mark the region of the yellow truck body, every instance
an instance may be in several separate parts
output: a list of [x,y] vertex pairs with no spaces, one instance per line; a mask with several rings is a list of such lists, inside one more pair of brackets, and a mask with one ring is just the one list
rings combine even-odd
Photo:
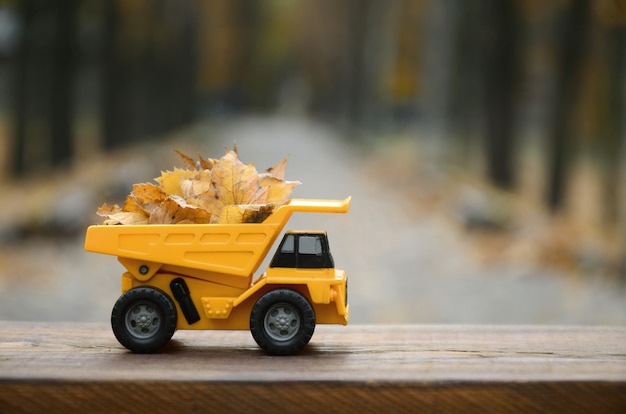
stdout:
[[[297,243],[315,245],[316,251],[309,254],[312,258],[328,255],[331,264],[294,266],[285,263],[271,266],[255,281],[253,277],[294,212],[323,213],[347,213],[351,201],[350,197],[343,200],[312,200],[294,199],[277,209],[261,223],[231,224],[124,225],[94,225],[87,229],[85,247],[87,251],[117,256],[119,261],[127,270],[122,276],[122,294],[138,288],[153,289],[169,298],[176,308],[175,329],[251,329],[251,315],[258,300],[272,290],[295,292],[309,302],[315,315],[315,324],[348,324],[349,308],[347,301],[347,280],[345,271],[335,269],[324,232],[287,232],[282,243]],[[120,323],[131,331],[135,330],[140,340],[143,334],[136,324],[144,323],[144,319],[120,316]],[[137,305],[142,318],[156,319],[145,305]],[[289,245],[282,249],[286,258],[275,263],[290,262],[291,254],[295,258],[298,252],[291,252]],[[151,352],[157,349],[130,346],[137,352]],[[265,320],[268,329],[276,326],[270,315]],[[149,326],[144,330],[147,337],[155,328]],[[302,256],[302,263],[311,259]],[[281,315],[281,322],[290,315]]]

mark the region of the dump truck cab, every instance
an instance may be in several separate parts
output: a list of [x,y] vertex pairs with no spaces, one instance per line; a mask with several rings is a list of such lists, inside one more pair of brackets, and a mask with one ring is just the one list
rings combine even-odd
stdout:
[[304,269],[309,268],[313,269],[334,268],[334,263],[329,246],[326,232],[322,231],[287,231],[284,236],[270,264],[270,268],[287,268]]
[[344,200],[310,200],[294,199],[277,209],[261,223],[221,224],[125,225],[97,225],[88,227],[85,243],[85,250],[116,256],[126,270],[122,275],[122,294],[114,306],[111,317],[113,332],[120,343],[134,352],[149,353],[160,350],[178,329],[193,330],[250,330],[257,344],[270,355],[291,355],[306,346],[313,334],[316,324],[348,324],[349,308],[347,301],[347,278],[345,270],[336,269],[325,231],[286,231],[275,252],[268,268],[255,280],[255,273],[274,245],[293,212],[324,213],[347,213],[351,200],[349,196]]

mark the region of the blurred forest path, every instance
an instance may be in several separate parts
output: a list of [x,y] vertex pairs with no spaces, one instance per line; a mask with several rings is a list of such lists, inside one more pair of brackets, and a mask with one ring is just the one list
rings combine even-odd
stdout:
[[[287,179],[302,181],[292,196],[299,198],[353,198],[349,215],[295,215],[288,228],[327,229],[336,265],[348,271],[352,323],[415,323],[626,324],[625,288],[604,278],[561,271],[538,260],[545,221],[537,213],[532,226],[523,228],[515,242],[492,226],[499,226],[498,211],[481,216],[473,211],[492,210],[507,198],[451,176],[430,157],[427,141],[386,140],[383,147],[367,148],[343,139],[337,131],[303,118],[249,117],[212,125],[200,124],[179,131],[156,143],[137,144],[107,154],[76,161],[69,170],[49,177],[2,184],[3,203],[0,207],[0,320],[30,320],[107,321],[119,292],[122,267],[113,257],[83,252],[85,226],[101,222],[94,212],[101,203],[120,203],[135,183],[150,181],[164,170],[183,165],[172,150],[216,158],[236,142],[242,161],[263,170],[288,155]],[[476,225],[488,230],[470,233],[466,228]]]

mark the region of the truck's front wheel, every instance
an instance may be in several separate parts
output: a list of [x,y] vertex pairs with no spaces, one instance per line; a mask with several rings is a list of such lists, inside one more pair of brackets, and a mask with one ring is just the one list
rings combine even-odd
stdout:
[[270,355],[291,355],[296,353],[309,343],[315,328],[315,313],[308,300],[297,292],[287,289],[278,289],[264,294],[256,303],[252,310],[250,320],[250,327],[252,335],[258,345]]
[[177,314],[175,306],[170,297],[160,290],[149,287],[137,287],[126,292],[118,299],[112,311],[111,322],[114,334],[120,343],[131,351],[139,353],[150,353],[155,352],[169,342],[176,328],[177,320]]

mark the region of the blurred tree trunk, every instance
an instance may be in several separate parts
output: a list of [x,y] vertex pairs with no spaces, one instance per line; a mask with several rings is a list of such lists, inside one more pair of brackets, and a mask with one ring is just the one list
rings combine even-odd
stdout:
[[77,30],[77,16],[78,0],[66,0],[56,2],[55,13],[55,31],[53,49],[51,79],[50,113],[51,143],[50,150],[51,164],[55,166],[64,164],[70,160],[73,154],[74,79],[76,74]]
[[167,43],[162,53],[164,69],[163,78],[161,84],[161,100],[164,104],[164,114],[166,118],[165,131],[192,123],[194,116],[194,111],[197,63],[197,17],[196,3],[190,0],[171,2],[167,8],[167,15],[163,16],[168,22],[168,26],[172,28]]
[[181,3],[181,7],[179,19],[179,33],[178,37],[179,41],[178,53],[173,62],[174,92],[177,97],[174,104],[169,105],[174,107],[176,111],[173,120],[173,124],[177,126],[186,125],[190,124],[194,121],[195,115],[198,63],[199,59],[198,55],[199,43],[198,39],[199,7],[195,1],[189,0]]
[[372,4],[372,0],[349,0],[349,6],[347,15],[349,20],[347,23],[349,27],[347,42],[341,75],[342,82],[341,90],[342,112],[346,125],[349,139],[359,138],[364,108],[363,95],[365,67],[365,51],[367,39],[369,15]]
[[569,152],[574,132],[572,127],[575,107],[580,86],[581,74],[590,21],[590,7],[589,0],[572,0],[565,12],[562,32],[560,38],[561,49],[558,64],[555,97],[553,104],[553,115],[549,143],[548,187],[547,203],[551,210],[555,211],[562,207],[564,201],[565,183],[569,167]]
[[197,22],[196,3],[190,0],[174,2],[159,0],[131,7],[118,1],[107,1],[105,7],[104,43],[102,58],[102,109],[103,147],[110,148],[132,141],[147,139],[192,122],[194,112],[197,62],[197,43],[196,38]]
[[31,41],[29,34],[32,33],[32,28],[35,15],[35,5],[33,0],[23,0],[18,3],[18,11],[22,28],[21,37],[17,49],[15,70],[14,97],[15,110],[14,127],[14,140],[13,144],[11,169],[13,174],[17,176],[24,174],[26,167],[25,158],[27,134],[28,106],[28,78],[29,62],[32,51]]
[[485,8],[487,28],[485,45],[486,61],[485,75],[486,127],[487,175],[493,183],[503,188],[512,188],[515,183],[515,170],[514,161],[516,136],[515,131],[515,107],[517,87],[519,82],[521,22],[516,0],[488,0],[485,4]]
[[235,65],[234,65],[236,73],[234,77],[229,99],[233,102],[236,110],[252,107],[259,105],[263,105],[263,97],[258,95],[258,91],[255,87],[255,75],[259,62],[257,51],[259,44],[259,37],[262,25],[261,18],[261,10],[262,4],[258,2],[251,2],[244,0],[238,0],[232,3],[235,9],[236,19],[235,21],[237,37]]
[[626,88],[625,82],[626,70],[626,27],[622,25],[609,29],[607,34],[609,75],[606,119],[604,123],[603,140],[605,144],[604,153],[606,158],[605,185],[605,215],[607,224],[612,225],[619,223],[620,215],[620,208],[626,208],[626,200],[620,200],[619,197],[626,196],[626,192],[619,186],[624,184],[620,171],[620,163],[623,162],[622,154],[626,149],[626,134],[623,117],[626,113],[626,104],[625,100]]
[[618,267],[622,283],[626,283],[626,189],[624,185],[626,181],[626,135],[624,115],[626,110],[626,26],[622,23],[608,30],[607,41],[609,48],[608,52],[609,74],[606,118],[603,134],[605,145],[604,152],[605,156],[604,189],[605,225],[610,228],[617,227],[618,241],[624,250],[622,252],[621,263]]
[[482,83],[481,74],[485,63],[480,60],[481,48],[480,33],[482,29],[480,15],[480,4],[475,2],[461,2],[460,9],[455,16],[455,36],[453,41],[452,72],[449,91],[450,95],[447,116],[450,124],[449,129],[453,138],[458,141],[459,163],[466,164],[475,144],[475,138],[478,134],[476,121],[480,116],[481,106],[479,102],[483,102],[484,89]]
[[163,99],[164,91],[168,89],[169,83],[167,67],[171,56],[168,55],[171,39],[171,28],[166,23],[169,16],[165,16],[166,0],[151,0],[144,9],[148,17],[143,23],[142,31],[144,35],[144,40],[139,46],[137,58],[137,74],[133,79],[137,84],[139,95],[136,110],[137,127],[138,131],[133,138],[137,140],[143,140],[152,136],[156,136],[167,129],[169,120],[165,100],[170,98]]
[[131,131],[130,127],[133,114],[130,97],[130,86],[128,57],[124,55],[122,48],[121,33],[121,23],[119,3],[115,0],[105,1],[104,16],[102,61],[101,102],[101,124],[103,140],[102,144],[105,149],[111,149],[128,141],[131,137]]
[[15,138],[13,152],[13,174],[20,175],[36,169],[62,165],[69,161],[73,154],[74,83],[77,59],[76,53],[78,0],[66,0],[53,3],[41,0],[23,0],[18,6],[22,30],[16,58],[15,89]]

